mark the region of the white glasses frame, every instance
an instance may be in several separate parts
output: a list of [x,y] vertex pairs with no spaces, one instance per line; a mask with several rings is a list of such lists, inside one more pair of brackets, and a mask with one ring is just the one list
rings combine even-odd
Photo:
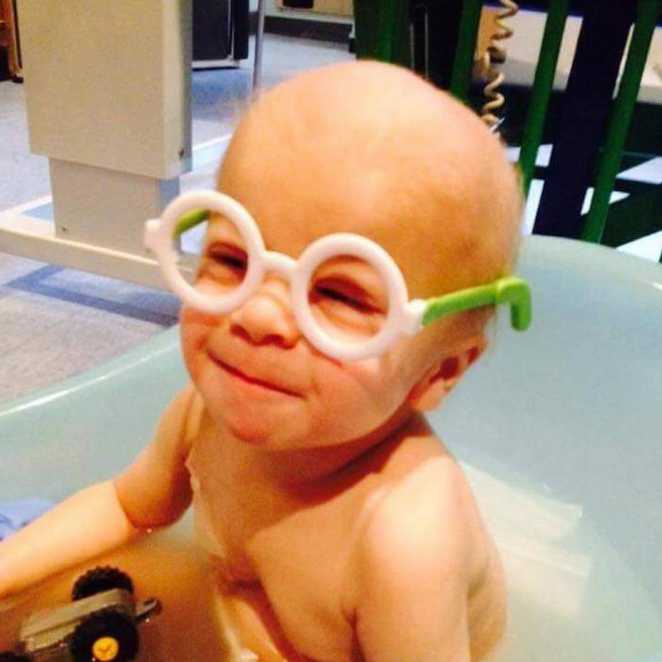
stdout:
[[[145,225],[145,244],[156,256],[168,284],[185,304],[212,314],[225,314],[241,306],[257,289],[268,272],[278,273],[289,281],[294,316],[304,337],[319,350],[331,357],[349,361],[381,355],[402,335],[414,335],[425,326],[444,316],[479,307],[502,304],[510,305],[512,327],[519,331],[527,330],[532,320],[531,292],[528,282],[514,275],[505,276],[489,283],[468,288],[426,300],[416,299],[410,301],[404,277],[394,260],[381,246],[362,236],[350,233],[338,233],[325,236],[311,243],[296,260],[284,254],[267,250],[255,220],[241,204],[225,194],[210,190],[185,193],[168,204],[160,219],[148,220]],[[343,255],[354,256],[368,262],[381,277],[387,289],[388,311],[384,325],[376,335],[361,344],[341,341],[329,335],[315,322],[308,298],[309,281],[319,265],[329,258]],[[218,212],[233,222],[244,240],[248,259],[248,266],[243,282],[237,289],[226,295],[214,296],[196,290],[180,273],[177,267],[178,258],[172,240],[207,218],[210,212]]]
[[[337,233],[325,236],[312,242],[296,260],[282,253],[267,250],[257,224],[248,211],[238,202],[225,194],[212,190],[189,192],[181,195],[170,203],[163,212],[161,218],[146,221],[144,243],[155,255],[161,267],[167,283],[186,305],[213,314],[226,314],[240,307],[260,286],[266,273],[277,273],[289,281],[294,316],[304,337],[321,352],[340,360],[351,361],[382,355],[401,335],[413,335],[421,329],[426,302],[419,299],[409,301],[407,287],[402,273],[392,258],[381,246],[362,236],[350,233]],[[361,258],[371,265],[383,279],[388,300],[388,311],[383,327],[376,335],[360,343],[344,342],[331,336],[314,320],[309,301],[309,282],[319,265],[329,258],[342,255]],[[247,255],[247,271],[241,286],[227,295],[216,296],[203,293],[187,282],[177,268],[177,253],[173,245],[181,218],[192,211],[201,209],[219,213],[235,224],[244,242]]]

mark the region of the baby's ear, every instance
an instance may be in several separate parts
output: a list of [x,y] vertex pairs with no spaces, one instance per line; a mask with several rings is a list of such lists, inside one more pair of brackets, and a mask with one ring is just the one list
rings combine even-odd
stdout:
[[460,379],[466,371],[479,357],[485,350],[487,343],[485,337],[481,335],[451,354],[437,360],[429,369],[412,389],[408,396],[408,400],[413,409],[420,412],[430,411],[438,407],[445,397]]

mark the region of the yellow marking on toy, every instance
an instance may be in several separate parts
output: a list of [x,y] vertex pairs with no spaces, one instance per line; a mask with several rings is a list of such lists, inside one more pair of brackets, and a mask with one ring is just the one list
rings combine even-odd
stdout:
[[98,639],[94,642],[92,650],[95,659],[99,662],[109,662],[116,659],[119,652],[119,643],[114,637],[106,636]]

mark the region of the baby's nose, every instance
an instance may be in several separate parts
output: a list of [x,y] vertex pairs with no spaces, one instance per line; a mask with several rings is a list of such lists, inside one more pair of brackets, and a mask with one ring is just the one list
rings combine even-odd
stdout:
[[232,330],[243,332],[252,342],[261,344],[267,342],[273,342],[289,348],[295,344],[300,334],[290,304],[289,288],[281,279],[271,278],[264,283],[262,287],[241,306],[230,314],[230,322]]

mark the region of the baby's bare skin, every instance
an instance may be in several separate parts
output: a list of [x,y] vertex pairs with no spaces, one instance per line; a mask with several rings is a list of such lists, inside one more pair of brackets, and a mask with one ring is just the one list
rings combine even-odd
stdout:
[[[504,583],[499,559],[458,464],[426,425],[423,413],[439,405],[486,346],[486,309],[450,316],[402,340],[380,356],[347,363],[323,355],[303,337],[294,317],[287,281],[269,273],[260,287],[243,305],[227,315],[211,315],[184,306],[181,317],[182,351],[192,382],[164,414],[154,440],[121,476],[66,501],[47,517],[0,546],[0,595],[19,589],[73,563],[131,540],[143,531],[175,522],[193,501],[204,546],[212,553],[220,619],[239,635],[238,647],[254,650],[262,660],[473,662],[483,659],[502,635],[506,618]],[[516,179],[501,147],[470,111],[406,71],[374,63],[355,63],[315,71],[288,82],[264,95],[242,119],[219,174],[219,189],[242,203],[256,220],[267,248],[295,258],[315,239],[336,232],[355,232],[378,242],[397,262],[412,298],[426,298],[495,280],[511,270],[518,241],[520,198]],[[214,288],[215,251],[228,240],[223,218],[210,221],[199,277],[200,286]],[[82,520],[88,524],[80,546],[75,539]],[[94,512],[104,512],[103,526],[96,522]]]
[[[216,558],[218,584],[234,627],[240,632],[245,645],[265,660],[298,660],[343,661],[364,659],[356,629],[362,597],[361,580],[365,563],[378,564],[382,555],[389,557],[386,562],[414,571],[425,565],[415,539],[422,533],[427,550],[434,546],[435,529],[454,541],[442,540],[438,550],[440,562],[446,546],[460,541],[467,556],[467,568],[448,566],[444,573],[467,573],[467,620],[472,659],[481,659],[501,637],[505,623],[505,593],[501,566],[495,547],[487,534],[461,470],[420,416],[410,419],[377,446],[372,447],[346,467],[311,487],[295,487],[277,494],[264,480],[242,469],[243,456],[219,439],[213,425],[203,421],[193,443],[209,462],[219,461],[213,477],[222,485],[223,498],[214,500],[215,532],[225,549],[224,558]],[[403,621],[393,636],[400,640],[406,637],[407,608],[399,602],[392,607]],[[404,579],[425,591],[414,575]],[[433,659],[422,657],[411,649],[411,659]],[[375,597],[378,601],[390,599],[386,593]],[[236,513],[242,513],[241,522],[236,522]]]

